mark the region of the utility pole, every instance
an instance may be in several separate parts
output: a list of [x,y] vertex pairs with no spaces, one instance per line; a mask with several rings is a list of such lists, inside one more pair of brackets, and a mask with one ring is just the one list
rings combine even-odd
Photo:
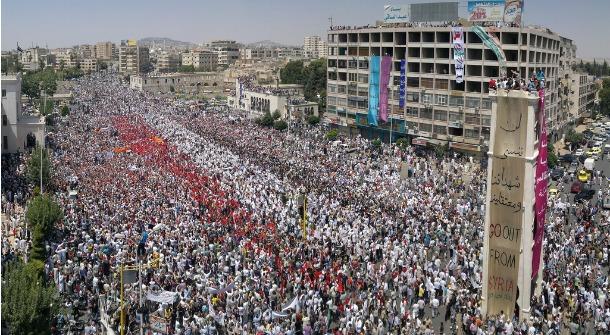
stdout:
[[140,323],[140,335],[143,335],[143,318],[144,314],[142,312],[142,282],[141,265],[141,261],[140,256],[137,256],[138,264],[138,281],[139,295]]
[[121,262],[120,269],[120,321],[120,335],[125,335],[125,319],[124,300],[124,294],[123,277],[124,267],[122,263]]

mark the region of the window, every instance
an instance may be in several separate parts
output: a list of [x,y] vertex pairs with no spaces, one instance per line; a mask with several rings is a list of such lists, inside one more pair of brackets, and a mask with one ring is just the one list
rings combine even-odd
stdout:
[[479,129],[477,128],[473,129],[465,129],[464,134],[465,137],[467,138],[471,138],[478,139],[479,137]]
[[4,89],[2,89],[2,97],[6,97],[6,90]]
[[435,97],[436,101],[435,101],[437,105],[441,105],[443,106],[447,105],[447,95],[436,95]]
[[447,119],[447,113],[446,111],[436,110],[434,112],[434,119],[437,120],[442,121],[446,121]]
[[431,120],[432,118],[432,109],[430,108],[422,108],[420,114],[420,118],[429,119]]
[[447,128],[444,126],[434,125],[434,133],[442,135],[446,135],[447,131]]
[[449,115],[449,121],[462,121],[464,116],[463,113],[450,112]]
[[434,95],[429,93],[426,93],[422,94],[422,102],[425,104],[432,104],[433,96]]
[[407,116],[414,117],[418,117],[418,108],[411,107],[407,107],[406,112]]
[[431,132],[432,130],[432,125],[430,124],[424,123],[420,123],[419,126],[419,130],[422,131],[427,132]]
[[463,107],[464,103],[464,98],[459,96],[450,96],[449,99],[449,105],[453,107]]
[[350,82],[356,82],[357,80],[357,75],[359,74],[355,73],[349,73],[348,76]]
[[419,102],[419,93],[417,92],[409,92],[411,93],[407,93],[407,101],[412,102]]
[[368,83],[368,75],[364,74],[359,74],[359,80],[357,80],[361,83]]
[[3,150],[8,150],[8,141],[7,136],[3,136]]
[[2,115],[2,125],[5,126],[6,126],[8,122],[7,121],[7,117],[6,115]]
[[479,98],[467,97],[466,100],[466,106],[470,108],[478,108],[480,105],[480,100]]

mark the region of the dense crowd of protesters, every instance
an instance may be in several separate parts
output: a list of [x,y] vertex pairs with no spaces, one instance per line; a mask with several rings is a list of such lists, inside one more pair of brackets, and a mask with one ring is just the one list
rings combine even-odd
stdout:
[[[549,202],[551,212],[545,236],[545,266],[541,294],[532,300],[531,318],[519,321],[511,314],[483,319],[480,311],[485,182],[485,171],[466,157],[450,154],[442,158],[412,148],[375,147],[360,137],[330,143],[319,128],[293,123],[288,133],[260,127],[245,118],[214,111],[191,111],[175,108],[172,102],[127,89],[116,77],[95,75],[78,80],[75,90],[75,108],[53,136],[56,194],[66,218],[57,224],[65,239],[49,245],[50,255],[46,269],[72,312],[68,319],[88,319],[90,333],[105,313],[111,328],[119,330],[120,265],[145,264],[142,274],[143,306],[139,306],[138,283],[125,284],[128,331],[137,332],[136,312],[143,314],[144,324],[156,319],[168,320],[171,331],[177,334],[328,334],[418,334],[451,333],[476,334],[545,334],[606,332],[610,321],[608,295],[608,217],[601,214],[600,204],[588,202],[575,207],[565,198]],[[408,178],[400,177],[403,163],[409,168]],[[78,196],[70,196],[66,189],[78,190]]]
[[238,77],[238,81],[241,85],[241,89],[252,92],[284,96],[295,95],[299,92],[293,89],[287,89],[268,86],[261,86],[256,83],[256,79],[255,75],[243,75]]

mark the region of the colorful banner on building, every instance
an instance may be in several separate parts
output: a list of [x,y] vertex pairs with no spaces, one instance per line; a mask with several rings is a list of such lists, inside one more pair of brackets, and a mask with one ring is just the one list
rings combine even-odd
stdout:
[[456,79],[456,83],[462,83],[464,80],[464,48],[463,27],[452,27],[453,49],[453,55],[455,67]]
[[526,124],[528,109],[528,100],[511,98],[504,96],[497,96],[497,112],[495,128],[493,132],[494,139],[492,148],[493,158],[491,162],[489,217],[488,246],[487,261],[487,315],[498,315],[502,312],[506,315],[513,315],[517,292],[524,207],[523,202],[525,187],[524,183],[525,171]]
[[523,13],[524,0],[506,0],[504,9],[503,20],[505,23],[509,23],[519,25],[521,24],[522,13]]
[[399,97],[399,106],[401,109],[404,108],[405,104],[406,92],[406,59],[405,61],[404,59],[400,61],[400,75],[399,90],[400,88]]
[[503,0],[486,0],[482,1],[468,1],[468,11],[469,21],[473,22],[482,21],[502,21],[504,17],[505,1]]
[[387,122],[388,118],[389,83],[390,79],[390,75],[392,68],[392,56],[383,56],[381,59],[380,73],[379,84],[379,117],[383,122]]
[[543,240],[547,200],[547,173],[548,169],[547,158],[547,132],[546,127],[544,106],[545,102],[544,93],[544,89],[539,90],[539,112],[538,116],[539,132],[539,152],[536,164],[535,185],[535,218],[534,241],[532,259],[532,279],[538,275],[541,261],[541,255]]
[[485,46],[492,50],[496,56],[498,60],[499,64],[499,77],[503,77],[507,75],[506,59],[504,51],[503,51],[497,38],[496,38],[479,26],[473,26],[470,31],[474,32],[481,39]]
[[409,22],[410,18],[410,5],[384,5],[384,23],[396,23]]
[[369,103],[368,116],[367,116],[369,125],[376,126],[378,125],[379,99],[379,84],[380,62],[381,61],[380,56],[371,56],[369,64],[370,68],[369,75]]

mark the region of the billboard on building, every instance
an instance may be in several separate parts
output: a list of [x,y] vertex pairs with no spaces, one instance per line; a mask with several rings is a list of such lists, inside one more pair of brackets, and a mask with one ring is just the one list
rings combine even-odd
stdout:
[[394,23],[409,22],[410,18],[410,5],[384,5],[384,23]]
[[509,23],[520,25],[522,16],[523,6],[523,0],[506,0],[505,5],[503,18],[504,22]]
[[436,2],[434,3],[429,3],[411,4],[410,11],[411,22],[433,22],[458,21],[458,2]]
[[469,21],[504,21],[505,0],[486,0],[484,1],[468,1],[468,7]]

